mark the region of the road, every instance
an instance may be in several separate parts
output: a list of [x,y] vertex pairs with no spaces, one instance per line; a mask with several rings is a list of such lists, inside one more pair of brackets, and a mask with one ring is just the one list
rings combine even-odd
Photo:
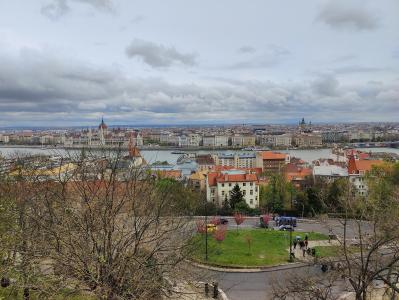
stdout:
[[[232,273],[212,271],[210,275],[218,281],[220,286],[226,293],[230,299],[234,300],[243,299],[248,300],[271,299],[272,288],[271,283],[275,280],[284,280],[287,276],[295,273],[304,276],[324,276],[319,266],[305,266],[297,268],[283,270],[252,273]],[[298,220],[298,225],[294,230],[300,232],[317,232],[329,234],[331,229],[333,233],[339,236],[343,236],[343,226],[339,220],[331,219],[325,222],[321,222],[314,220]],[[247,218],[240,228],[251,228],[259,226],[259,218]],[[352,239],[357,236],[356,223],[352,220],[347,228],[347,238]],[[229,220],[228,226],[231,230],[236,227],[233,217],[224,217]],[[365,222],[361,224],[361,229],[365,231],[370,230],[369,225]],[[270,222],[274,225],[273,221]]]
[[297,268],[277,271],[252,273],[236,273],[214,272],[212,274],[219,283],[220,288],[224,290],[230,300],[242,300],[240,299],[250,300],[271,299],[272,291],[272,281],[280,281],[290,275],[295,274],[306,276],[323,276],[323,274],[319,267],[313,266],[309,266]]
[[[318,232],[323,233],[328,235],[331,229],[332,233],[338,236],[343,236],[344,232],[344,227],[339,220],[335,219],[330,219],[322,222],[317,220],[307,219],[298,219],[297,228],[296,226],[295,231],[304,232]],[[259,217],[247,217],[244,222],[244,223],[240,225],[240,228],[250,228],[259,227]],[[352,239],[356,237],[358,232],[357,225],[354,221],[348,221],[347,232],[346,234],[348,239]],[[236,229],[236,224],[233,217],[221,217],[229,220],[228,225],[229,229]],[[366,232],[371,229],[368,223],[364,221],[361,225],[361,229]],[[270,221],[271,226],[275,226],[275,221]],[[209,220],[213,219],[209,216]]]

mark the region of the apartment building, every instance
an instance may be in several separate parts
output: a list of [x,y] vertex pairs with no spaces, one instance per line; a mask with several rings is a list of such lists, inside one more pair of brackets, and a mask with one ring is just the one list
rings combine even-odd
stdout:
[[378,166],[384,164],[384,161],[380,160],[375,160],[356,158],[356,156],[350,156],[348,163],[348,171],[350,182],[355,186],[358,195],[362,196],[366,196],[368,192],[368,188],[367,183],[365,176],[371,170],[373,166]]
[[257,174],[242,170],[229,170],[218,172],[211,172],[207,174],[206,187],[207,201],[214,203],[219,206],[222,206],[225,201],[230,199],[230,194],[233,188],[238,185],[243,194],[244,201],[248,204],[249,207],[254,208],[259,206],[259,182]]
[[215,147],[227,147],[229,144],[229,137],[225,135],[215,135]]
[[290,155],[286,153],[282,153],[270,151],[262,151],[256,153],[256,167],[262,168],[262,172],[265,172],[278,173],[282,172],[284,166],[290,162]]

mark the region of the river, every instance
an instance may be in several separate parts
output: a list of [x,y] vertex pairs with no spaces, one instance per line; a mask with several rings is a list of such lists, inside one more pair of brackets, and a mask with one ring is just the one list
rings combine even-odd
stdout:
[[[67,151],[63,149],[48,149],[21,147],[0,147],[0,154],[5,157],[12,157],[15,153],[32,154],[45,154],[65,156],[68,152],[76,152],[81,150],[69,150]],[[296,157],[310,163],[315,160],[321,158],[329,158],[332,153],[331,149],[326,148],[324,149],[302,150],[297,149],[295,150],[280,150],[279,152],[289,153],[292,157]],[[141,153],[147,162],[152,163],[156,161],[166,161],[171,164],[175,164],[180,155],[181,154],[172,154],[172,150],[142,150]],[[360,148],[358,149],[367,152],[387,152],[399,154],[399,149],[393,148]],[[231,151],[208,151],[202,150],[197,152],[202,154],[209,153],[220,153],[233,152]]]

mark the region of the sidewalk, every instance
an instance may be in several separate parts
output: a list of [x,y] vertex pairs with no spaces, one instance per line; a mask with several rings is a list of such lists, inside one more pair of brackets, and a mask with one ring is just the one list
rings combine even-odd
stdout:
[[[233,273],[250,273],[271,272],[281,270],[292,269],[304,267],[308,265],[307,263],[299,261],[300,262],[288,263],[288,262],[283,264],[271,266],[249,267],[238,268],[228,267],[222,267],[202,264],[192,261],[187,260],[187,262],[196,267],[209,270],[218,272]],[[287,252],[287,259],[288,257],[288,251]]]
[[[296,249],[292,248],[296,260],[307,263],[313,263],[314,261],[314,257],[305,253],[305,256],[303,256],[303,252],[300,248],[298,243]],[[331,243],[327,240],[321,240],[317,241],[309,241],[308,248],[312,248],[316,246],[335,246],[340,245],[339,241],[335,240],[331,240]],[[287,252],[289,252],[289,248],[288,247]]]

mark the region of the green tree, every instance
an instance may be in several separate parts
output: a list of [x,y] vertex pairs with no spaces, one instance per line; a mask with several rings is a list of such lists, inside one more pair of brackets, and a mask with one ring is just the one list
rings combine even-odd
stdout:
[[237,204],[244,201],[243,193],[237,183],[230,192],[230,205],[231,209],[235,209]]

